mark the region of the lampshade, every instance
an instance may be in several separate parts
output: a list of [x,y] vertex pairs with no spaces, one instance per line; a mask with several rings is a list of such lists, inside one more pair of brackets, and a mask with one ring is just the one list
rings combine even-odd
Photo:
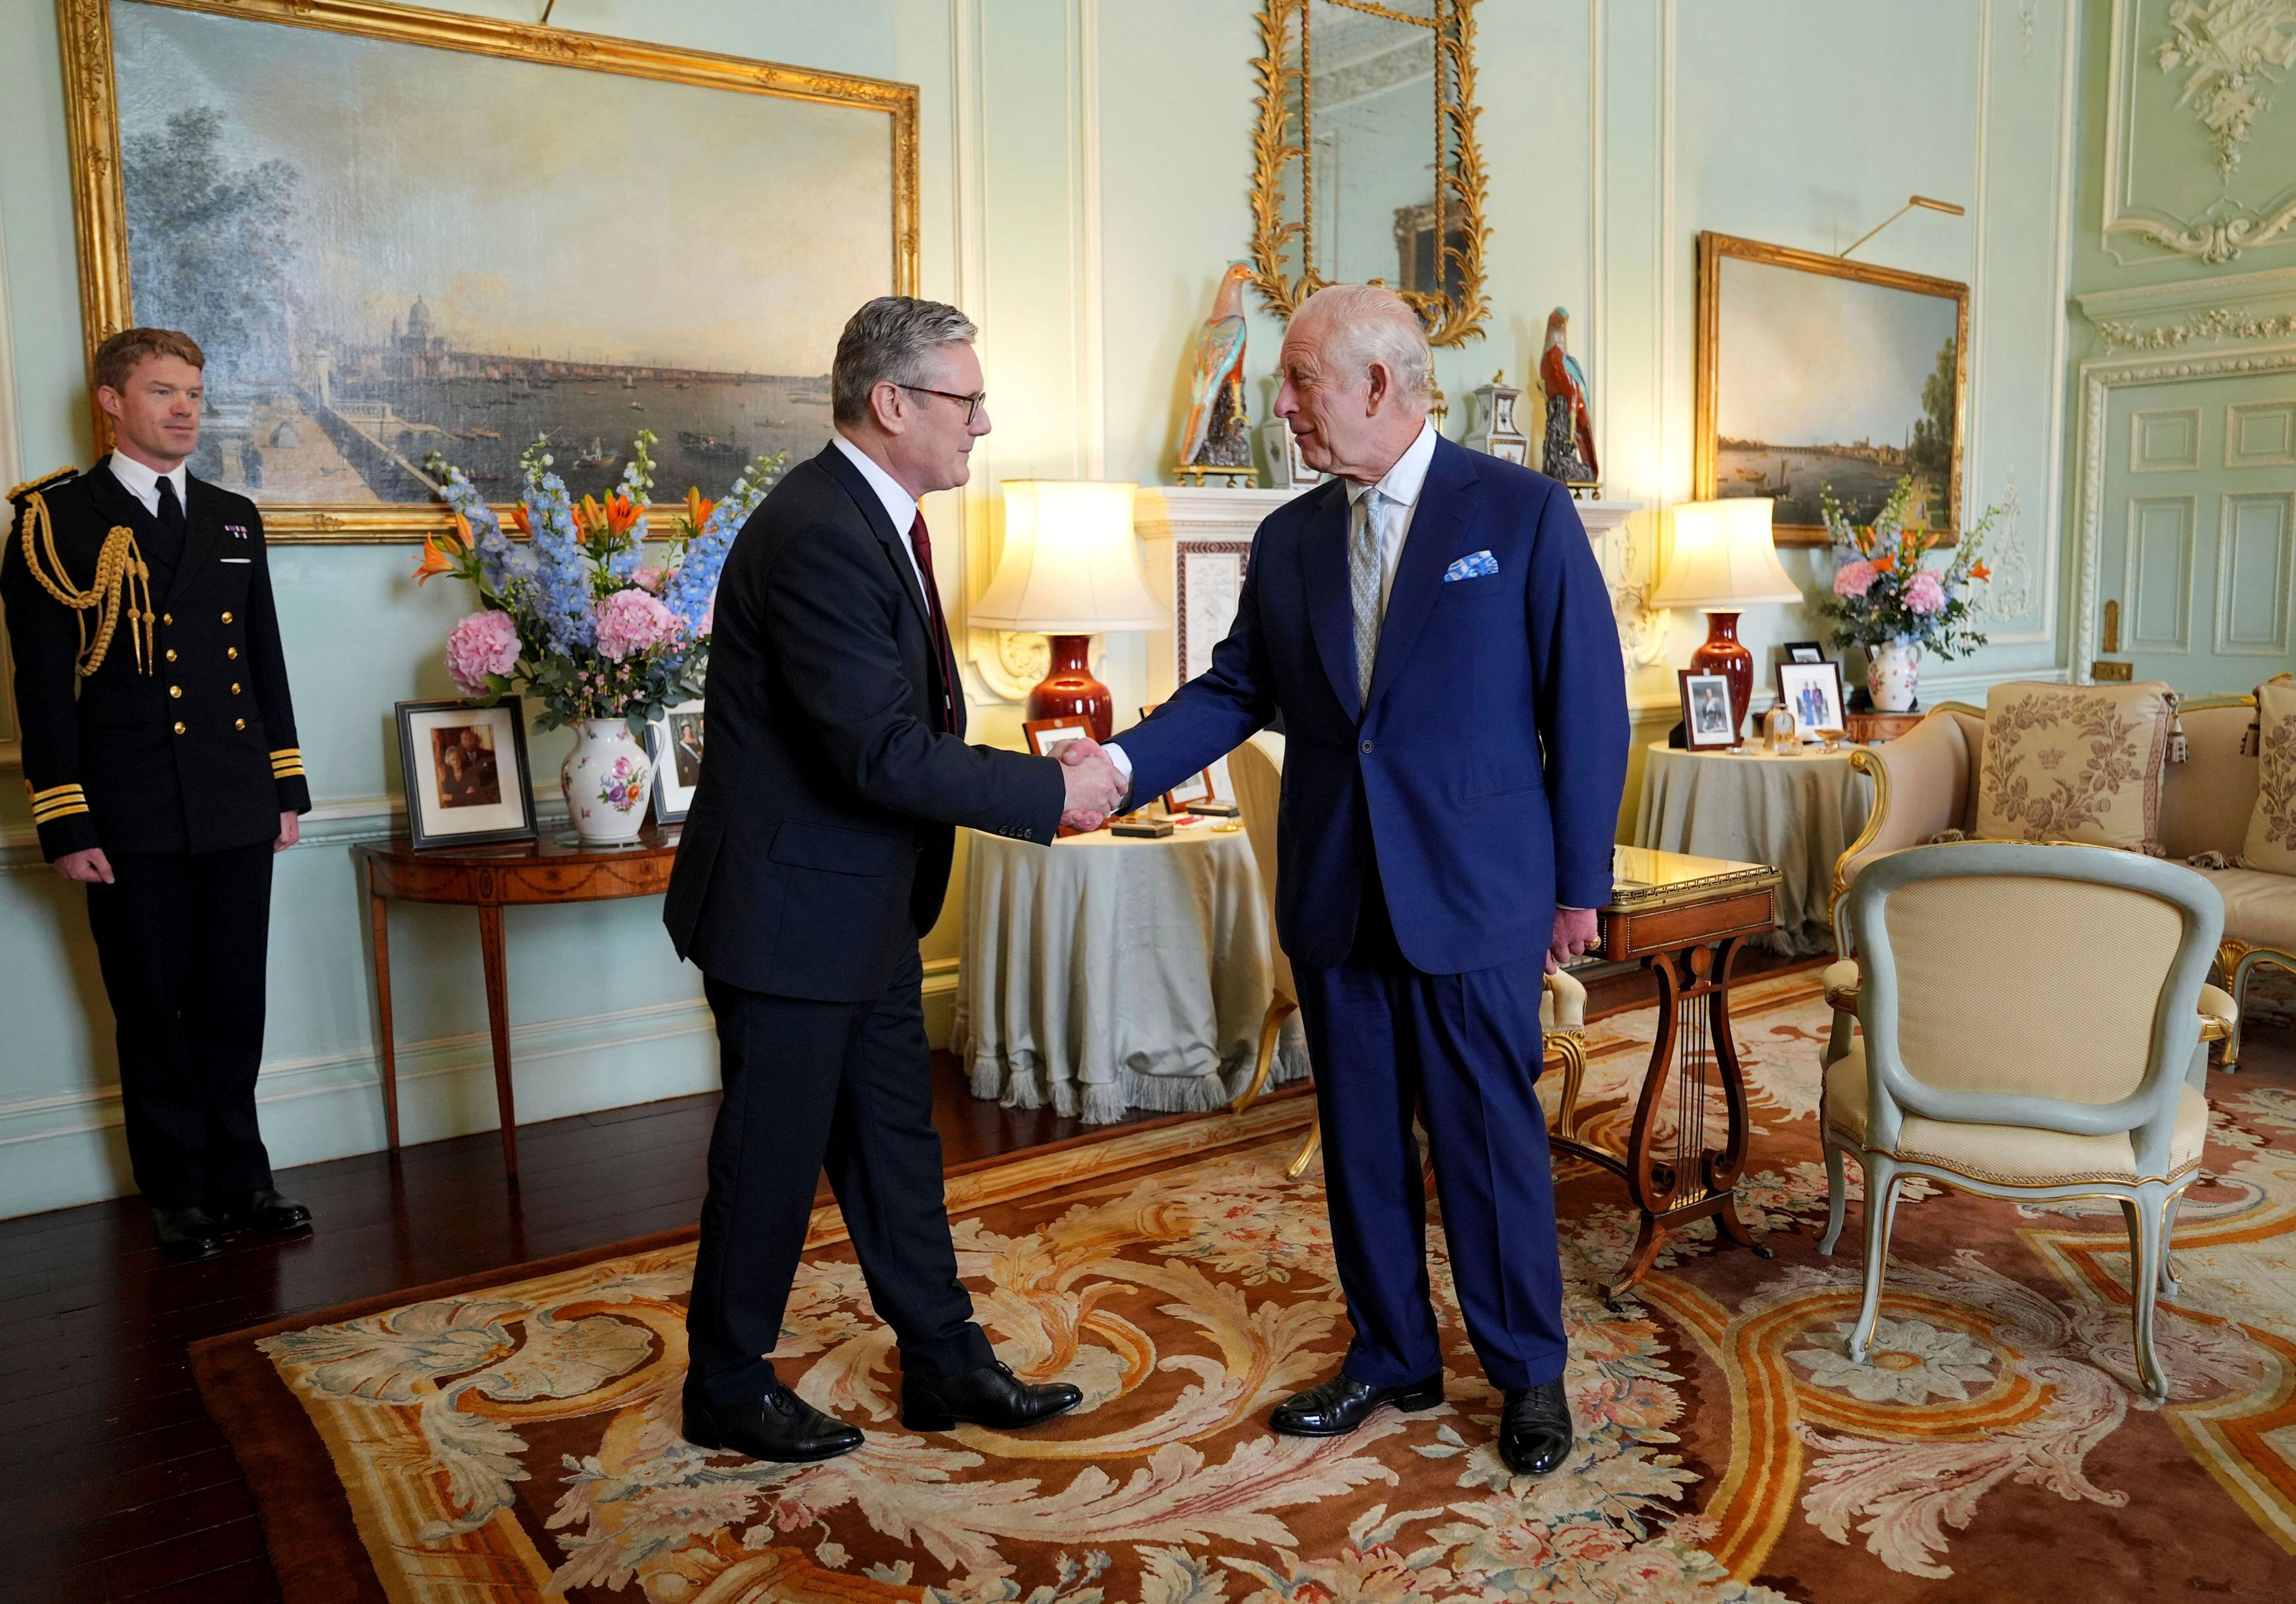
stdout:
[[1772,539],[1773,501],[1760,498],[1734,498],[1679,504],[1673,510],[1673,546],[1663,580],[1646,602],[1652,608],[1701,608],[1736,610],[1761,604],[1796,604],[1805,598],[1778,561]]
[[969,613],[968,622],[978,627],[1058,634],[1082,634],[1165,628],[1172,615],[1148,590],[1139,569],[1133,527],[1134,482],[1004,481],[1005,539],[1003,556],[990,586]]

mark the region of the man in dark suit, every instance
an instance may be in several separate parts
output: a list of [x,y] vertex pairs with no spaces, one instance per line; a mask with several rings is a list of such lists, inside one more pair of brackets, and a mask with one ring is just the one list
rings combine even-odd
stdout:
[[186,334],[135,327],[106,340],[93,363],[99,405],[113,421],[117,447],[106,462],[82,473],[68,469],[11,490],[14,523],[0,560],[27,782],[43,852],[64,877],[86,884],[90,925],[116,1024],[125,1134],[135,1184],[152,1206],[159,1244],[168,1254],[195,1259],[218,1252],[227,1230],[294,1231],[309,1227],[310,1211],[277,1193],[256,1115],[273,857],[299,840],[299,814],[311,804],[295,728],[259,514],[251,501],[189,475],[184,465],[199,444],[204,355]]
[[1607,591],[1566,489],[1535,472],[1451,445],[1427,424],[1430,356],[1418,320],[1390,291],[1352,284],[1326,289],[1308,300],[1286,332],[1276,404],[1309,465],[1338,478],[1272,514],[1258,530],[1235,621],[1210,668],[1107,749],[1138,795],[1155,794],[1204,767],[1280,713],[1287,740],[1281,814],[1278,932],[1293,966],[1315,1072],[1334,1246],[1354,1338],[1340,1375],[1279,1405],[1271,1424],[1284,1435],[1339,1435],[1382,1406],[1425,1410],[1442,1400],[1442,1368],[1424,1254],[1424,1196],[1412,1120],[1423,1105],[1456,1287],[1470,1337],[1488,1377],[1505,1394],[1498,1447],[1511,1469],[1546,1475],[1568,1457],[1572,1430],[1562,1380],[1567,1354],[1546,1123],[1533,1087],[1541,1065],[1539,1006],[1545,970],[1590,946],[1607,894],[1629,731],[1621,662]]
[[1046,1419],[1081,1401],[1074,1386],[1024,1384],[996,1359],[956,1274],[932,1114],[918,943],[942,908],[958,825],[1049,844],[1064,814],[1096,825],[1122,793],[1108,758],[1086,742],[1054,759],[966,744],[964,704],[918,498],[966,482],[972,442],[989,429],[972,325],[954,307],[890,296],[865,305],[845,326],[832,368],[833,441],[781,481],[733,543],[717,596],[705,714],[709,744],[673,871],[664,917],[680,953],[701,968],[718,1032],[724,1098],[713,1134],[692,1302],[683,1432],[689,1442],[783,1462],[824,1459],[860,1446],[861,1432],[816,1411],[779,1382],[770,1362],[824,1162],[876,1309],[898,1338],[905,1427],[946,1430],[962,1419],[1009,1429]]

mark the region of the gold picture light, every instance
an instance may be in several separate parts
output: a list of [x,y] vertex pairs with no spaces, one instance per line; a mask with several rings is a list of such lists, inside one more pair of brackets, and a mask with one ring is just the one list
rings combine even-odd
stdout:
[[1906,205],[1839,253],[1840,258],[1846,258],[1910,210],[1918,207],[1957,217],[1966,215],[1966,208],[1958,204],[1916,194],[1910,196]]

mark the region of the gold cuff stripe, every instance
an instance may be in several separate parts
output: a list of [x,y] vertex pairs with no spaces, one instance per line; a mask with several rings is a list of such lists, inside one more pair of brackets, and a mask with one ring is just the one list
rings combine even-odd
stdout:
[[28,788],[30,792],[30,800],[36,805],[57,798],[68,795],[78,795],[82,794],[82,786],[77,782],[67,783],[38,790],[30,790],[28,781]]
[[275,778],[294,777],[307,777],[306,771],[300,763],[290,765],[275,765],[273,771]]
[[300,757],[300,747],[288,747],[273,750],[270,754],[275,761],[283,758]]
[[36,825],[43,825],[70,816],[89,812],[90,809],[84,801],[74,800],[33,810],[33,818]]

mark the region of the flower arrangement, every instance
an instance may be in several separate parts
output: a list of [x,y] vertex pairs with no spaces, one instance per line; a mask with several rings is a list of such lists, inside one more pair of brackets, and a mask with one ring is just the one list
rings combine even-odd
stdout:
[[1987,637],[1974,629],[1969,587],[1992,577],[1981,558],[1984,541],[2000,511],[1990,506],[1964,536],[1942,571],[1927,565],[1923,559],[1940,540],[1939,531],[1907,525],[1905,514],[1914,482],[1910,475],[1900,480],[1872,524],[1855,528],[1828,486],[1822,490],[1823,515],[1838,563],[1830,596],[1818,597],[1818,608],[1833,621],[1832,644],[1873,649],[1893,642],[1908,644],[1948,661],[1986,644]]
[[689,489],[659,564],[644,566],[655,435],[641,430],[618,486],[602,499],[586,494],[577,503],[553,468],[546,434],[521,454],[524,489],[512,522],[529,539],[526,552],[516,551],[494,513],[464,473],[434,452],[424,465],[455,516],[453,534],[428,539],[414,574],[419,584],[442,572],[463,579],[477,589],[481,607],[453,626],[445,649],[449,675],[463,695],[490,702],[523,685],[539,697],[541,728],[619,718],[636,736],[669,705],[700,694],[706,670],[715,591],[731,540],[785,466],[785,453],[756,459],[715,503]]

